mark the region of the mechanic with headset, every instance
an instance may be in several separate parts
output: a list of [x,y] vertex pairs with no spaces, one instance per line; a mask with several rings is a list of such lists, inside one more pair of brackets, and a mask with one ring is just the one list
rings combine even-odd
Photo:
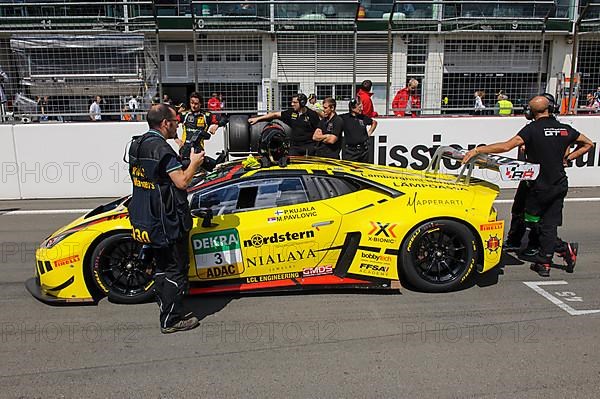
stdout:
[[128,208],[133,238],[144,245],[140,258],[145,258],[144,250],[150,249],[156,262],[156,268],[154,278],[154,288],[160,311],[160,326],[163,334],[193,329],[199,325],[199,321],[193,314],[185,312],[182,300],[188,284],[187,278],[189,265],[188,250],[189,240],[188,233],[192,227],[192,223],[186,190],[197,169],[204,162],[204,152],[197,153],[191,148],[189,165],[186,169],[178,156],[166,140],[176,138],[178,122],[175,110],[168,104],[157,104],[148,111],[147,118],[149,129],[145,134],[133,138],[129,151],[129,171],[133,185],[133,192]]
[[268,113],[264,115],[247,119],[250,124],[254,124],[260,121],[269,121],[275,119],[280,119],[285,123],[289,125],[291,129],[291,145],[289,151],[289,155],[315,155],[315,147],[313,139],[313,135],[319,124],[320,119],[317,113],[307,107],[308,97],[302,93],[298,93],[292,97],[291,104],[291,108],[284,111],[274,112]]
[[[212,113],[202,109],[202,97],[198,92],[192,92],[189,98],[190,111],[183,115],[183,131],[181,140],[177,139],[175,140],[180,147],[180,153],[184,165],[189,162],[190,149],[193,147],[197,153],[204,150],[204,140],[209,140],[216,132],[218,128],[226,125],[229,119],[222,115],[218,121]],[[222,163],[225,159],[227,153],[223,152],[216,160],[206,156],[206,161],[203,166],[207,171],[212,171],[217,164]]]
[[[540,164],[540,173],[537,179],[529,182],[525,200],[524,219],[534,236],[532,242],[539,245],[536,251],[520,254],[518,258],[533,262],[532,269],[544,278],[549,276],[554,252],[558,252],[559,256],[563,257],[567,266],[566,270],[571,273],[575,265],[578,245],[560,240],[557,235],[557,227],[562,224],[562,212],[564,199],[568,190],[568,182],[564,167],[567,163],[589,151],[593,145],[590,139],[568,125],[561,123],[550,115],[555,109],[554,97],[547,94],[534,97],[529,101],[525,116],[533,121],[525,126],[512,138],[507,141],[478,147],[467,152],[462,162],[465,163],[478,154],[499,153],[507,152],[516,147],[525,145],[528,162]],[[570,150],[573,143],[577,144],[576,149]]]
[[[345,141],[341,157],[345,160],[361,162],[368,162],[369,150],[369,145],[368,140],[375,130],[378,122],[362,113],[362,103],[359,97],[350,100],[348,104],[349,108],[349,112],[341,115],[343,122],[344,139]],[[370,128],[367,130],[367,125]]]
[[315,155],[318,156],[327,158],[340,159],[341,139],[343,127],[343,119],[336,112],[336,100],[331,97],[326,97],[323,102],[323,112],[324,116],[314,134],[312,139],[316,142],[315,147]]

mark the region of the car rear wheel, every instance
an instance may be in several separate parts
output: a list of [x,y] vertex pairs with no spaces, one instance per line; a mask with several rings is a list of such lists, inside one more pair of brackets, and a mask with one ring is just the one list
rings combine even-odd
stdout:
[[110,298],[112,302],[129,304],[146,302],[154,298],[153,289],[153,277],[155,266],[154,261],[148,262],[143,262],[139,259],[142,245],[134,240],[130,233],[119,233],[110,236],[101,241],[93,251],[90,263],[91,272],[98,289]]
[[477,253],[477,247],[474,235],[467,226],[452,220],[435,220],[417,226],[408,236],[401,248],[401,262],[399,266],[401,277],[414,288],[421,291],[430,292],[445,292],[459,289],[467,280],[474,269]]

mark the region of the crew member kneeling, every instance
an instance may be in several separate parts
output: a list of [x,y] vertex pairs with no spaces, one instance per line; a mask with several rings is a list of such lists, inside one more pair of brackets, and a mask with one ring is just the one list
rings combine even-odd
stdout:
[[180,158],[165,140],[177,138],[178,119],[175,110],[167,104],[160,104],[152,107],[147,114],[148,132],[134,139],[129,150],[129,170],[133,185],[133,194],[128,207],[134,239],[151,247],[156,263],[154,286],[156,297],[160,310],[160,324],[162,334],[193,329],[199,325],[199,321],[193,314],[185,312],[182,300],[188,284],[187,278],[189,265],[188,246],[188,233],[192,227],[192,223],[186,189],[198,167],[204,162],[204,152],[196,153],[192,148],[188,167],[184,169]]

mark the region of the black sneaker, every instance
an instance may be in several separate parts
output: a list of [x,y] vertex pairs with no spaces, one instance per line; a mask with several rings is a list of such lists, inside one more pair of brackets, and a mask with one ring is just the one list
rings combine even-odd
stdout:
[[521,246],[521,244],[514,243],[507,241],[506,241],[502,249],[507,252],[516,252],[520,250]]
[[183,319],[176,323],[172,326],[164,328],[161,328],[161,333],[166,334],[178,332],[183,331],[191,330],[199,326],[200,322],[194,315],[188,319]]
[[539,249],[538,248],[528,247],[522,251],[518,254],[526,257],[530,257],[535,256],[539,253]]
[[542,263],[533,263],[535,264],[531,264],[530,269],[536,272],[537,272],[540,277],[549,277],[550,275],[550,264],[548,263],[540,264]]
[[190,318],[195,316],[193,312],[189,312],[185,314],[182,318],[182,320],[186,320],[190,319]]
[[566,251],[558,254],[558,256],[563,258],[566,264],[565,270],[569,273],[573,273],[574,268],[576,264],[578,249],[578,243],[566,243]]

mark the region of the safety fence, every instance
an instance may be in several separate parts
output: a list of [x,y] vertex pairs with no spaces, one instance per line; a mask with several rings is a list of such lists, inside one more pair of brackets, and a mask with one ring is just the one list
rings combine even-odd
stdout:
[[[318,102],[330,96],[344,103],[354,96],[359,82],[371,79],[374,108],[381,115],[476,115],[519,114],[530,96],[545,91],[555,94],[565,113],[596,113],[600,104],[600,72],[597,61],[600,57],[599,6],[583,0],[578,8],[564,2],[540,1],[477,2],[473,1],[336,0],[332,2],[256,0],[155,1],[130,0],[124,1],[69,2],[0,1],[0,109],[0,123],[111,120],[140,121],[153,101],[185,106],[190,92],[198,91],[213,111],[229,113],[263,112],[287,107],[292,93],[314,93]],[[412,78],[419,83],[414,91],[399,93]],[[410,112],[406,112],[407,101],[398,101],[399,95],[408,97]]]

